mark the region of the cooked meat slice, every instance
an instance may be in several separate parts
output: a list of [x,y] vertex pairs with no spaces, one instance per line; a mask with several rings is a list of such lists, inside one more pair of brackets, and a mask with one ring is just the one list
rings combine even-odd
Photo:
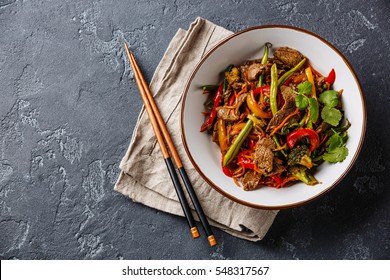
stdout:
[[277,111],[270,121],[267,127],[266,132],[270,133],[276,127],[281,124],[284,119],[289,115],[294,112],[296,108],[295,101],[295,93],[293,92],[291,87],[282,86],[281,89],[281,93],[283,97],[285,102],[281,109]]
[[259,140],[255,148],[254,159],[254,163],[256,166],[259,173],[263,175],[268,176],[281,173],[281,172],[285,171],[285,167],[277,162],[274,156],[273,150],[276,148],[274,141],[268,138],[263,138]]
[[247,170],[241,181],[244,190],[247,191],[253,190],[257,187],[262,176],[260,173],[255,172],[252,170]]
[[222,107],[216,107],[218,119],[219,118],[221,118],[225,120],[226,121],[235,121],[239,120],[240,115],[238,111],[235,109],[228,108]]
[[247,95],[247,93],[244,93],[240,95],[237,100],[237,106],[234,108],[228,108],[224,106],[216,108],[218,118],[221,118],[227,121],[236,121],[240,118],[240,114],[239,110],[241,105],[245,102]]
[[252,63],[247,69],[247,78],[250,82],[251,81],[257,80],[262,71],[266,68],[264,64],[256,63]]
[[276,147],[274,141],[268,138],[261,138],[257,143],[255,147],[254,159],[254,163],[258,169],[261,173],[266,174],[270,173],[273,169],[274,156],[273,151]]
[[[243,80],[246,82],[249,82],[255,80],[256,78],[252,76],[258,76],[258,71],[261,70],[266,69],[266,65],[261,64],[261,61],[262,60],[249,60],[244,64],[240,66],[241,78]],[[260,64],[264,68],[260,70]],[[251,77],[248,76],[248,74],[251,74]]]
[[294,49],[292,49],[288,47],[281,47],[274,51],[274,57],[276,57],[276,58],[292,68],[293,67],[301,61],[304,57],[301,53]]

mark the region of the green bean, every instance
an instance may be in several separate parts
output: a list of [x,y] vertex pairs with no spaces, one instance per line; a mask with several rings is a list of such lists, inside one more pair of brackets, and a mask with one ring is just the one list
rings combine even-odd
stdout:
[[273,115],[275,115],[278,110],[277,107],[277,100],[278,82],[277,67],[275,63],[274,63],[271,68],[271,75],[270,94],[270,104],[271,110]]
[[[268,42],[266,43],[265,44],[265,48],[263,56],[261,62],[261,64],[266,64],[268,60],[269,48],[273,47],[272,46],[272,44]],[[265,84],[264,81],[264,69],[261,75],[260,74],[259,80],[257,86],[258,87],[263,86]]]
[[233,143],[228,150],[223,159],[223,167],[227,166],[234,158],[238,153],[240,148],[242,145],[244,141],[251,131],[253,126],[253,120],[249,119],[246,124],[244,128],[240,131],[239,135],[236,138]]
[[286,72],[279,78],[278,83],[278,88],[285,83],[285,81],[289,78],[298,70],[303,66],[306,61],[306,58],[303,58],[297,65],[288,71]]

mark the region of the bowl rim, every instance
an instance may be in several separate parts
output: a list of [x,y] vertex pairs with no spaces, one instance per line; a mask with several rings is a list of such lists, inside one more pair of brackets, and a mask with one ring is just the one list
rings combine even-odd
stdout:
[[[263,25],[259,26],[255,26],[241,30],[230,35],[215,44],[202,58],[195,67],[185,85],[182,96],[180,114],[180,124],[182,141],[187,155],[196,170],[207,183],[214,189],[224,196],[233,201],[252,208],[272,210],[278,210],[287,209],[304,205],[322,196],[331,190],[342,181],[349,172],[355,163],[361,151],[365,137],[366,132],[367,120],[366,103],[361,84],[355,71],[349,62],[339,50],[326,40],[320,36],[312,32],[302,28],[288,25]],[[316,195],[308,199],[294,203],[277,206],[270,206],[250,203],[240,199],[228,193],[217,186],[203,173],[193,158],[188,146],[184,130],[184,116],[185,102],[191,82],[201,66],[210,55],[218,48],[235,37],[247,32],[259,29],[268,29],[271,28],[281,28],[294,30],[315,37],[331,48],[335,53],[339,55],[349,69],[353,76],[358,87],[363,109],[362,129],[357,149],[350,163],[338,179],[331,185]]]

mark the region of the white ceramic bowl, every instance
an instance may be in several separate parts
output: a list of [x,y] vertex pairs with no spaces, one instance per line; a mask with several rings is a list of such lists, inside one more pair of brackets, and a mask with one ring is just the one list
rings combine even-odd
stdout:
[[[188,155],[194,166],[202,177],[215,189],[227,197],[235,201],[251,207],[267,209],[280,209],[298,206],[306,203],[324,194],[340,182],[353,165],[360,151],[364,139],[366,124],[366,111],[363,93],[357,77],[350,64],[338,50],[325,40],[317,35],[305,30],[288,26],[258,26],[234,34],[220,42],[207,53],[195,68],[186,85],[182,102],[181,117],[182,138]],[[203,104],[206,98],[202,93],[201,86],[207,84],[217,84],[221,82],[221,72],[230,64],[239,65],[250,59],[261,58],[265,42],[271,42],[273,46],[270,52],[271,57],[275,48],[283,46],[287,46],[299,51],[309,59],[311,65],[323,75],[327,75],[333,67],[336,72],[336,81],[333,88],[337,90],[344,89],[342,100],[346,118],[353,124],[348,131],[349,137],[347,144],[349,155],[343,162],[334,164],[324,163],[317,169],[314,175],[321,184],[313,186],[308,186],[303,183],[296,183],[290,187],[278,189],[267,187],[262,187],[253,191],[244,191],[242,187],[237,187],[231,178],[224,175],[221,169],[221,155],[218,147],[207,133],[201,133],[199,130],[205,118],[201,113],[204,109]]]

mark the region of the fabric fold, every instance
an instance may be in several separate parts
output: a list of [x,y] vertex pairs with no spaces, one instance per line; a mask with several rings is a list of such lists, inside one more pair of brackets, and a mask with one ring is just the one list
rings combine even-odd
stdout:
[[[204,54],[214,45],[231,34],[231,32],[204,19],[198,17],[190,26],[188,30],[179,29],[171,41],[152,78],[150,88],[182,161],[199,199],[211,225],[215,226],[232,235],[245,239],[253,241],[261,240],[269,229],[278,211],[255,209],[236,203],[220,194],[208,185],[196,171],[187,157],[182,143],[180,129],[180,102],[184,87],[193,70]],[[154,135],[148,117],[143,107],[137,122],[127,151],[120,164],[121,173],[115,186],[115,190],[129,197],[134,201],[162,211],[177,215],[183,216],[183,212],[179,203]]]

